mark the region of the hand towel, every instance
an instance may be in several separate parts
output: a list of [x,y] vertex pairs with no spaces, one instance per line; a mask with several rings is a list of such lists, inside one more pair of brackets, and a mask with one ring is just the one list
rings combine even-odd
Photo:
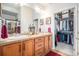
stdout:
[[7,39],[8,35],[7,28],[5,23],[5,19],[1,20],[3,21],[2,25],[1,34],[1,38],[5,39],[6,37]]

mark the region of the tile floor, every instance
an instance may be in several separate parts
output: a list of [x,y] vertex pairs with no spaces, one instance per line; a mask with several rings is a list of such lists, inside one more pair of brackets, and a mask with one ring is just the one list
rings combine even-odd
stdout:
[[73,55],[73,46],[70,45],[65,43],[59,42],[57,44],[56,50],[57,50],[68,55]]

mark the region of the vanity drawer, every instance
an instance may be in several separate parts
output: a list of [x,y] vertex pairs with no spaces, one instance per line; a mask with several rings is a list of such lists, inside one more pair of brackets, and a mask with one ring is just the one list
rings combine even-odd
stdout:
[[44,42],[39,42],[41,43],[35,44],[35,50],[37,50],[41,48],[44,48]]
[[35,43],[44,42],[44,38],[37,38],[36,40],[35,38]]
[[40,56],[44,55],[44,50],[45,49],[41,48],[36,51],[35,52],[35,56]]

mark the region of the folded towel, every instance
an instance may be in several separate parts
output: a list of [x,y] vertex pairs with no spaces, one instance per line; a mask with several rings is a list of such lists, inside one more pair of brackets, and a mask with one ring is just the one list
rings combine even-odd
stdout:
[[48,29],[49,30],[47,31],[51,33],[51,27],[49,27]]

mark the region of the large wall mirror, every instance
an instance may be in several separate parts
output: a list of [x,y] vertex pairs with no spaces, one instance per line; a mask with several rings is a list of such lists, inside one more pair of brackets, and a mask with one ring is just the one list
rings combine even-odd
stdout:
[[6,21],[6,25],[8,30],[8,34],[13,34],[20,33],[20,4],[8,3],[4,3],[0,4],[2,5],[2,19],[3,17]]

